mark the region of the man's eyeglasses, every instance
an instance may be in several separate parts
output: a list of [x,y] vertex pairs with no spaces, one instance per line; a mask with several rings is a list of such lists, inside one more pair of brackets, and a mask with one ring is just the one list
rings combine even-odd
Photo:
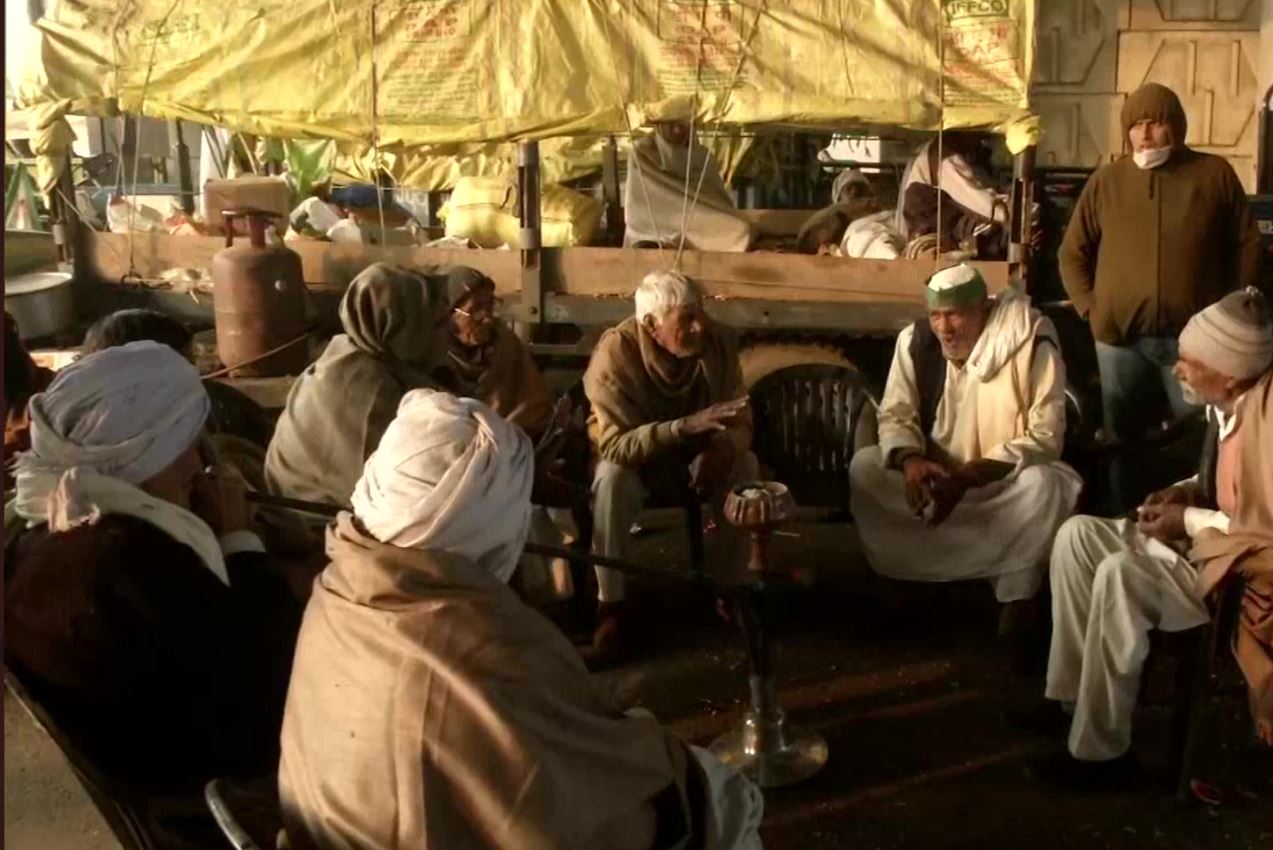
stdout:
[[498,297],[493,297],[490,302],[490,307],[472,311],[467,311],[458,307],[453,307],[452,312],[477,323],[486,323],[494,320],[496,314],[503,304],[503,300]]

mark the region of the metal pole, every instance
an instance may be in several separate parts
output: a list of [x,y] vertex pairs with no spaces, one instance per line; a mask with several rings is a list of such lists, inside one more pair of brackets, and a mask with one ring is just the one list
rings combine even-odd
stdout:
[[135,185],[137,178],[136,171],[138,164],[136,154],[139,129],[137,117],[125,114],[122,118],[122,140],[120,146],[120,155],[122,159],[122,171],[124,184],[123,191],[126,195],[131,186]]
[[1273,84],[1266,91],[1260,104],[1256,155],[1256,165],[1257,171],[1256,194],[1273,194],[1273,103]]
[[518,152],[518,173],[520,233],[522,269],[521,316],[517,331],[524,341],[530,342],[532,325],[542,322],[543,304],[541,247],[540,190],[540,163],[538,142],[531,141],[520,144]]
[[603,159],[603,190],[606,210],[607,232],[607,242],[612,245],[622,245],[625,222],[621,202],[618,175],[618,162],[617,145],[613,136],[609,136],[607,141]]
[[1010,239],[1008,253],[1008,261],[1010,265],[1010,276],[1028,286],[1027,274],[1030,256],[1030,241],[1034,223],[1032,213],[1034,190],[1034,172],[1036,148],[1030,145],[1014,158],[1014,177],[1012,186],[1010,214]]
[[176,155],[181,207],[188,215],[193,215],[195,210],[194,191],[189,148],[185,144],[180,120],[174,120],[174,125],[176,141],[175,151]]
[[75,202],[75,189],[72,154],[68,153],[64,160],[62,172],[53,191],[48,194],[48,203],[51,216],[50,223],[57,252],[60,266],[68,266],[74,278],[80,278],[76,264],[84,252],[79,250],[78,240],[79,234],[76,218],[77,211],[72,206]]

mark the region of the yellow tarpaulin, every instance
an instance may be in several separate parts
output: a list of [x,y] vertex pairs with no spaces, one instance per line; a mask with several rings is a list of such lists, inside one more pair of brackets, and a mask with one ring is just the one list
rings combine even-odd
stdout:
[[280,138],[324,137],[389,153],[422,145],[456,145],[622,132],[651,118],[696,116],[704,124],[742,126],[769,124],[821,128],[866,124],[926,129],[966,126],[1025,127],[1008,135],[1016,148],[1029,137],[1027,87],[1033,55],[1034,0],[358,0],[61,0],[39,25],[38,61],[19,79],[19,104],[40,108],[50,125],[69,112],[104,115],[119,111],[168,119],[177,118]]

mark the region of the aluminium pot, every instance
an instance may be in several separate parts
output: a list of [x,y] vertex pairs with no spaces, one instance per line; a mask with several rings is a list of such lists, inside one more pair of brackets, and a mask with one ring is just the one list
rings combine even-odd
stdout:
[[51,337],[70,329],[74,325],[75,317],[70,273],[60,272],[35,272],[6,278],[4,286],[5,309],[17,323],[20,337],[24,340]]

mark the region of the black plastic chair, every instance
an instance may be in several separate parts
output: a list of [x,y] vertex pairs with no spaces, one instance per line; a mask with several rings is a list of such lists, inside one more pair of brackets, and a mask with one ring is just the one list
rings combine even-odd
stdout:
[[1208,697],[1215,691],[1216,662],[1229,642],[1240,615],[1244,584],[1240,578],[1230,577],[1221,588],[1208,623],[1181,633],[1156,633],[1150,655],[1159,656],[1165,653],[1175,656],[1176,666],[1170,724],[1168,755],[1169,775],[1175,778],[1175,794],[1182,799],[1190,799],[1197,755],[1200,748],[1202,719]]
[[760,462],[772,468],[774,477],[788,485],[797,503],[845,509],[849,502],[849,467],[856,450],[875,441],[866,424],[873,421],[874,402],[859,371],[843,366],[817,364],[790,366],[766,375],[755,384],[750,394],[755,424],[753,446]]
[[271,776],[248,782],[239,782],[223,779],[214,779],[205,785],[204,798],[208,809],[230,846],[238,850],[271,850],[279,845],[278,838],[282,830],[275,778]]
[[[55,743],[70,766],[76,778],[83,787],[124,850],[160,850],[181,845],[155,826],[153,816],[154,800],[107,778],[71,740],[33,696],[12,668],[5,669],[5,686],[41,730]],[[182,807],[187,800],[170,801],[170,807]]]

